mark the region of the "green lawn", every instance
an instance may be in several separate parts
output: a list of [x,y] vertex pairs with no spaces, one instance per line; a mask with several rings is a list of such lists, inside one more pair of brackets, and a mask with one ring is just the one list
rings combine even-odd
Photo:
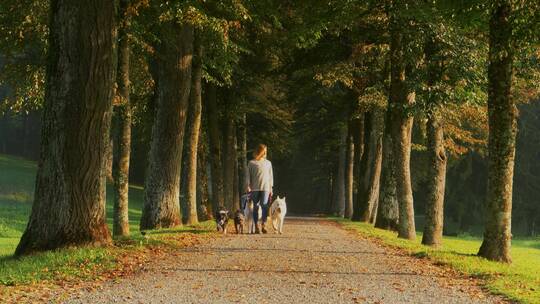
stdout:
[[[30,213],[33,195],[34,183],[37,166],[34,162],[11,156],[0,155],[0,257],[4,256],[8,256],[13,253],[24,230]],[[143,194],[142,187],[136,186],[131,186],[129,194],[129,207],[130,229],[133,234],[137,235],[139,231],[138,225],[140,220]],[[107,221],[112,230],[112,196],[107,194],[107,211],[108,216]],[[107,191],[108,194],[113,193],[109,185]]]
[[429,258],[438,263],[442,263],[450,266],[465,274],[481,278],[485,283],[486,288],[492,292],[504,295],[510,299],[524,303],[540,303],[540,238],[534,238],[514,239],[512,243],[512,251],[513,263],[509,265],[493,262],[477,257],[476,255],[482,239],[473,237],[444,237],[442,249],[434,249],[421,245],[422,233],[417,233],[417,239],[413,241],[398,239],[396,233],[375,228],[369,224],[353,222],[347,220],[335,219],[348,228],[353,229],[366,236],[376,238],[391,246],[401,248],[416,256]]
[[[138,224],[141,214],[143,192],[141,187],[135,186],[130,186],[129,216],[132,237],[130,241],[118,242],[115,247],[105,248],[93,248],[67,249],[37,254],[17,259],[11,257],[25,228],[31,209],[35,175],[37,167],[34,162],[10,156],[0,155],[0,298],[1,296],[1,285],[17,285],[37,282],[42,280],[79,278],[81,279],[90,278],[102,272],[115,267],[119,255],[131,250],[142,250],[149,245],[158,245],[174,246],[179,244],[177,236],[185,232],[206,232],[213,231],[212,222],[205,222],[193,227],[186,227],[150,232],[148,238],[143,239],[139,232]],[[112,229],[112,199],[108,194],[107,203],[108,224]],[[107,192],[112,193],[110,187]]]

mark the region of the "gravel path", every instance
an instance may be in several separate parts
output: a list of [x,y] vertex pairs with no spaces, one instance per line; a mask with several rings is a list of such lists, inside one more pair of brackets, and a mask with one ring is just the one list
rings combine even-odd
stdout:
[[147,266],[144,271],[134,276],[107,283],[95,291],[80,291],[65,303],[287,303],[500,303],[500,299],[486,294],[471,280],[464,278],[455,278],[455,274],[421,259],[405,256],[396,251],[385,248],[342,229],[334,223],[314,218],[286,218],[283,235],[270,234],[264,235],[241,235],[229,234],[204,245],[180,250],[174,255]]

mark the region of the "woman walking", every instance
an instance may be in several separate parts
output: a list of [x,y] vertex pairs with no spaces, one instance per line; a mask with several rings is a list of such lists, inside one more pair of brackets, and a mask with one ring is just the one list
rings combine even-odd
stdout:
[[[271,162],[266,159],[267,155],[267,146],[263,144],[259,144],[253,152],[253,159],[248,163],[247,178],[248,185],[247,186],[247,191],[251,193],[251,198],[254,204],[254,208],[253,217],[256,229],[255,233],[268,233],[265,226],[268,214],[268,204],[272,193],[273,185],[273,171]],[[261,226],[259,226],[258,217],[259,207],[262,208]]]

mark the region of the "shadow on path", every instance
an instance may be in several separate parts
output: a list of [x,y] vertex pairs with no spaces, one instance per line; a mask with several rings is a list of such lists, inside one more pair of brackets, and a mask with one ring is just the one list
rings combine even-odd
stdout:
[[339,275],[372,276],[400,276],[423,277],[430,277],[434,278],[436,277],[443,278],[446,276],[436,275],[428,275],[415,273],[399,272],[354,272],[350,271],[346,272],[334,271],[308,270],[283,270],[251,269],[244,269],[202,268],[199,269],[195,268],[178,268],[174,267],[169,270],[191,272],[199,272],[203,273],[212,272],[239,273],[245,272],[248,273],[280,274],[310,274],[333,275]]
[[376,255],[395,256],[399,256],[399,255],[391,253],[380,251],[382,252],[370,251],[348,251],[326,250],[299,249],[270,248],[247,248],[243,247],[227,248],[208,247],[199,249],[195,248],[187,248],[178,250],[178,252],[184,252],[188,253],[192,252],[201,253],[209,252],[224,253],[238,252],[240,253],[261,251],[262,252],[287,252],[310,253],[330,254],[365,255]]

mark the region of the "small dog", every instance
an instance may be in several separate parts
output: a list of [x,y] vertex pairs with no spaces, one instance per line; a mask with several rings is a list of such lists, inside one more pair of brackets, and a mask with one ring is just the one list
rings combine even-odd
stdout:
[[241,210],[237,210],[235,214],[234,221],[236,232],[238,234],[243,234],[244,222],[245,221],[244,214]]
[[[248,233],[250,234],[254,234],[256,230],[253,212],[254,214],[254,204],[252,200],[250,199],[245,206],[244,211],[244,216],[247,222]],[[258,208],[258,220],[260,221],[262,217],[262,208]]]
[[286,202],[285,197],[281,198],[278,196],[277,198],[272,204],[270,208],[270,212],[272,223],[273,228],[276,233],[282,234],[283,232],[283,228],[284,220],[287,210]]
[[223,234],[227,234],[227,226],[229,219],[228,213],[230,212],[222,207],[221,206],[216,213],[215,218],[218,232],[223,232]]

